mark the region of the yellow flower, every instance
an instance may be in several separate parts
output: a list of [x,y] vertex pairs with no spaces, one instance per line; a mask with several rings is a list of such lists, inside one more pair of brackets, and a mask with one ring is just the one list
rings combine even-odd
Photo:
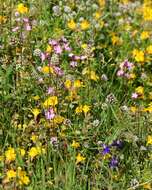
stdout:
[[32,135],[30,139],[35,143],[37,141],[38,137],[37,135]]
[[99,78],[94,71],[91,71],[90,74],[90,79],[96,81],[99,79]]
[[98,20],[102,15],[101,11],[96,11],[94,15],[95,19]]
[[69,91],[69,96],[67,96],[67,99],[71,101],[75,99],[75,100],[80,98],[79,97],[77,94],[77,91],[75,89],[71,89],[73,90]]
[[80,24],[80,26],[82,30],[86,30],[90,28],[90,24],[87,20],[83,20]]
[[150,112],[151,114],[152,110],[152,105],[149,105],[149,107],[143,109],[144,112]]
[[141,40],[144,40],[149,38],[150,36],[149,32],[147,31],[143,31],[140,36]]
[[45,106],[43,107],[54,106],[58,104],[58,100],[57,96],[53,96],[51,97],[50,97],[46,100],[45,101],[43,104]]
[[64,84],[67,89],[71,88],[72,82],[68,79],[67,79]]
[[112,35],[112,39],[111,37],[112,43],[113,45],[117,45],[121,44],[121,41],[119,37],[115,35]]
[[152,145],[152,136],[150,135],[148,135],[147,140],[147,145],[150,145],[148,144]]
[[146,49],[146,51],[148,54],[152,54],[152,45],[149,45]]
[[37,101],[38,100],[41,98],[37,95],[32,98]]
[[152,100],[152,92],[149,92],[149,99]]
[[5,151],[6,162],[10,162],[15,160],[16,158],[16,154],[14,148],[10,147],[9,147],[7,151]]
[[36,108],[35,107],[32,111],[32,112],[34,116],[34,118],[37,118],[38,114],[39,116],[40,110]]
[[0,24],[5,23],[7,19],[6,20],[6,16],[4,16],[0,15]]
[[80,88],[82,86],[82,82],[79,80],[75,80],[74,83],[74,88]]
[[75,111],[76,113],[77,114],[82,113],[83,109],[83,106],[81,105],[77,107]]
[[98,2],[101,8],[103,8],[105,5],[105,0],[98,0]]
[[129,0],[122,0],[120,1],[124,4],[128,4],[129,2]]
[[18,148],[18,151],[22,158],[23,157],[25,156],[25,150],[22,148]]
[[135,73],[130,73],[129,78],[129,80],[134,80],[136,77]]
[[3,162],[4,160],[4,156],[2,155],[0,155],[0,162]]
[[152,189],[150,184],[146,184],[142,186],[144,187],[142,188],[150,190]]
[[65,118],[59,115],[55,116],[55,118],[53,120],[53,121],[55,124],[59,124],[63,123],[64,119]]
[[30,182],[29,177],[25,175],[23,176],[21,176],[20,180],[20,184],[23,184],[28,185]]
[[86,158],[80,155],[82,154],[78,153],[78,155],[76,157],[76,164],[77,164],[85,160]]
[[29,178],[26,173],[27,172],[23,171],[20,167],[18,167],[17,174],[17,176],[19,180],[19,184],[22,185],[28,185],[30,182]]
[[80,46],[84,49],[85,49],[89,46],[85,43]]
[[46,52],[51,53],[52,51],[52,47],[49,45],[47,45],[47,47]]
[[51,74],[49,73],[54,74],[54,71],[52,67],[47,66],[43,66],[41,70],[44,74]]
[[144,57],[144,52],[140,50],[134,49],[133,51],[133,55],[136,61],[139,62],[144,62],[145,58]]
[[136,93],[140,95],[143,95],[144,93],[144,88],[142,86],[138,86],[135,90]]
[[15,171],[11,169],[12,170],[8,170],[6,174],[8,180],[13,179],[11,178],[16,178],[16,171]]
[[144,5],[143,8],[143,17],[145,21],[152,21],[152,7],[150,7],[146,5]]
[[134,113],[137,112],[138,109],[136,108],[138,107],[132,106],[130,107],[130,111]]
[[68,28],[72,29],[70,30],[75,30],[77,26],[76,25],[75,21],[74,20],[70,20],[67,25],[68,25]]
[[20,3],[19,5],[18,3],[17,10],[18,12],[22,14],[23,14],[28,12],[28,8],[22,3]]
[[31,158],[32,159],[38,155],[39,153],[37,147],[32,147],[29,151],[29,153],[28,153]]
[[84,105],[82,109],[85,114],[90,111],[90,106],[86,105]]
[[73,141],[71,145],[73,148],[79,148],[80,146],[80,144],[74,140]]

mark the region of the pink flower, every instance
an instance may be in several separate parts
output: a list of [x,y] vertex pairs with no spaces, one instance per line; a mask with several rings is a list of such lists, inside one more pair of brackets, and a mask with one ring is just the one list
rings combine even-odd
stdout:
[[61,54],[62,53],[62,49],[60,45],[55,45],[54,48],[55,53],[57,54]]
[[41,53],[40,58],[41,56],[41,61],[43,62],[44,61],[46,57],[44,53]]
[[55,40],[50,39],[49,41],[49,45],[53,45],[54,46],[58,44],[59,43]]
[[132,99],[137,99],[138,98],[138,94],[136,93],[132,93],[132,97],[131,95]]
[[15,32],[19,30],[19,27],[18,26],[14,28],[13,27],[12,32]]
[[49,87],[47,91],[48,94],[52,94],[54,92],[54,88],[53,87]]
[[76,67],[77,66],[77,62],[75,61],[71,61],[70,64],[71,67]]
[[29,21],[29,19],[27,18],[23,18],[23,21],[26,23],[30,22]]
[[84,60],[88,57],[86,56],[80,56],[81,61],[82,60]]
[[74,56],[74,60],[80,60],[80,56],[76,56],[78,55]]
[[55,72],[58,76],[63,76],[64,73],[63,72],[60,67],[55,66],[53,67]]
[[64,45],[63,45],[65,50],[67,51],[71,51],[72,50],[66,42]]
[[54,118],[55,116],[55,114],[53,108],[51,108],[45,112],[45,115],[46,119],[50,120]]
[[118,77],[119,75],[119,77],[124,75],[124,71],[122,70],[118,70],[117,75]]
[[31,31],[31,26],[28,24],[27,23],[25,27],[27,31]]

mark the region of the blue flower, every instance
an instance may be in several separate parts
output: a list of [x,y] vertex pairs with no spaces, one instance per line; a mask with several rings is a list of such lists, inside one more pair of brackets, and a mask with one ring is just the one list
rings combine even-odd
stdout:
[[110,150],[109,146],[108,146],[104,144],[103,145],[103,149],[102,154],[105,155],[109,153],[110,151]]

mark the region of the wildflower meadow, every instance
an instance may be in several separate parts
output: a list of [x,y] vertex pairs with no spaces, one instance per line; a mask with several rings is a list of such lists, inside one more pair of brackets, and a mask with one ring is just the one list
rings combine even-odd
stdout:
[[22,0],[0,0],[0,190],[136,190],[152,190],[152,0]]

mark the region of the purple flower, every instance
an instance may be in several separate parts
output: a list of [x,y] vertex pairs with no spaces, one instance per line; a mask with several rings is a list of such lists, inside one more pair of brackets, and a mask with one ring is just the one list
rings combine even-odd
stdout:
[[104,144],[103,145],[103,149],[102,154],[105,155],[109,153],[110,151],[110,150],[109,146],[108,146]]
[[60,67],[55,66],[53,67],[55,72],[58,76],[63,76],[64,72],[62,71]]
[[73,68],[77,66],[77,62],[75,61],[71,61],[70,64],[71,68],[72,66]]
[[123,67],[125,67],[129,70],[131,70],[133,66],[133,63],[132,63],[127,60],[126,59],[123,63]]
[[111,159],[109,164],[110,168],[116,168],[118,165],[118,159],[114,156],[113,155],[112,159]]
[[15,12],[15,16],[18,17],[20,15],[19,12]]
[[51,108],[45,112],[45,115],[46,119],[50,120],[54,118],[55,116],[55,114],[53,108]]
[[52,145],[57,145],[58,144],[58,140],[57,137],[51,137],[51,140],[50,141]]
[[117,140],[113,141],[114,142],[110,145],[113,146],[114,146],[121,149],[123,146],[123,142],[120,140]]

